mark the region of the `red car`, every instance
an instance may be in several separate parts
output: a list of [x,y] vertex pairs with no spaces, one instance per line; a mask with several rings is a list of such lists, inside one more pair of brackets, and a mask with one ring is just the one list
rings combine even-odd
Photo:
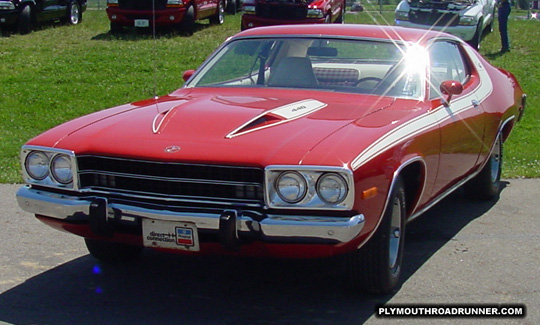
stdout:
[[304,258],[344,255],[351,285],[366,292],[387,293],[399,287],[406,224],[464,184],[471,198],[492,199],[499,194],[503,144],[524,112],[525,96],[512,73],[493,67],[470,46],[450,34],[388,26],[338,25],[300,25],[253,28],[228,39],[197,71],[184,72],[185,86],[168,95],[104,110],[68,122],[39,135],[23,146],[21,156],[26,185],[17,192],[19,206],[50,226],[84,237],[90,253],[100,260],[115,261],[136,258],[144,247],[185,254],[223,254]]
[[278,0],[244,0],[241,28],[243,30],[254,27],[289,24],[308,24],[331,23],[343,23],[345,15],[345,0]]
[[123,27],[140,27],[142,28],[156,26],[174,26],[183,28],[187,30],[191,29],[195,21],[208,18],[212,24],[222,24],[224,21],[224,15],[226,4],[225,0],[211,0],[207,1],[199,0],[156,0],[107,0],[107,7],[106,11],[110,22],[110,28],[111,32],[121,32]]

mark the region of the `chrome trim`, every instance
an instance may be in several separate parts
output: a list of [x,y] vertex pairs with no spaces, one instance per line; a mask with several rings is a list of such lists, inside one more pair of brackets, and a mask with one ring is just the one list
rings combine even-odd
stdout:
[[[41,146],[25,145],[21,147],[20,156],[23,178],[26,183],[49,187],[78,190],[79,188],[78,169],[76,157],[74,152],[70,150],[60,149]],[[60,183],[53,178],[50,170],[51,164],[49,163],[49,175],[45,179],[41,180],[34,179],[27,173],[25,165],[26,158],[31,151],[41,151],[49,156],[49,162],[58,154],[64,154],[70,157],[72,168],[73,180],[71,183],[65,184]]]
[[[417,156],[406,161],[402,164],[394,171],[392,180],[385,202],[384,207],[380,216],[374,229],[367,237],[358,247],[359,248],[365,243],[374,235],[383,219],[386,210],[390,200],[390,196],[394,188],[397,178],[402,170],[414,162],[419,161],[424,165],[424,170],[427,171],[427,165],[424,160],[423,157]],[[425,189],[426,179],[424,176],[424,181],[422,185],[422,189],[419,197],[418,203],[423,195]],[[405,220],[406,224],[410,219],[410,218]],[[417,205],[413,207],[416,209]],[[414,211],[413,209],[408,211]]]
[[[365,223],[365,217],[361,214],[349,217],[313,216],[293,216],[272,214],[259,221],[247,216],[239,215],[238,232],[242,234],[254,234],[265,240],[280,242],[298,242],[313,243],[322,241],[333,243],[340,243],[347,242],[359,235]],[[16,194],[19,206],[25,211],[67,221],[88,220],[90,213],[90,206],[97,197],[89,197],[81,198],[74,196],[62,195],[34,189],[27,185],[20,188]],[[198,229],[219,231],[219,224],[220,214],[213,213],[180,212],[164,209],[153,209],[118,203],[108,203],[107,210],[109,216],[118,217],[122,220],[134,222],[139,218],[145,218],[159,220],[185,221],[195,223]]]
[[502,136],[502,130],[505,125],[516,117],[512,116],[503,123],[500,126],[495,139],[487,156],[488,157],[480,167],[476,171],[454,185],[444,192],[423,208],[410,216],[407,222],[409,222],[415,219],[449,195],[469,181],[480,173],[488,162],[492,154],[495,147],[496,141],[499,136]]
[[[354,176],[352,171],[346,167],[326,166],[296,165],[273,165],[265,167],[265,203],[270,208],[274,208],[298,210],[331,210],[346,211],[351,210],[354,204]],[[307,184],[307,192],[303,199],[296,203],[288,203],[281,199],[274,187],[275,182],[281,173],[286,171],[297,172],[303,176]],[[329,204],[320,198],[317,192],[317,181],[319,177],[326,173],[335,173],[340,175],[346,182],[348,192],[344,200],[336,204]]]

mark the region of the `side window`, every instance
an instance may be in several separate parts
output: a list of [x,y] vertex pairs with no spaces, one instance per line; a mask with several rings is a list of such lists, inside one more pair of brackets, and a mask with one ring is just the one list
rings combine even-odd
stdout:
[[440,41],[432,44],[429,49],[430,55],[430,98],[435,98],[441,96],[439,88],[441,82],[447,80],[455,80],[464,84],[469,79],[469,71],[468,66],[463,57],[458,44],[452,42]]

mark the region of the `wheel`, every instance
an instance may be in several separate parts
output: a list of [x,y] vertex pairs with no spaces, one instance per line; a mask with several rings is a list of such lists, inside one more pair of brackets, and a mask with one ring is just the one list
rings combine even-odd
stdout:
[[111,22],[110,25],[110,32],[114,34],[118,34],[122,32],[123,30],[122,26],[119,24],[115,22]]
[[345,23],[345,7],[343,7],[341,11],[340,15],[335,21],[335,23],[341,24]]
[[225,4],[225,0],[219,0],[218,5],[218,13],[210,18],[210,23],[216,25],[220,25],[224,23]]
[[479,22],[477,26],[475,34],[471,40],[467,42],[470,44],[468,45],[470,45],[477,50],[481,49],[480,48],[480,44],[482,36],[482,22]]
[[347,270],[352,287],[365,293],[378,294],[387,294],[397,289],[401,275],[404,243],[406,210],[405,201],[405,192],[403,180],[399,176],[395,182],[380,224],[372,238],[361,248],[347,255]]
[[190,5],[187,10],[181,23],[180,27],[185,30],[189,32],[193,31],[195,22],[195,18],[194,9],[192,5]]
[[112,263],[124,262],[128,262],[136,260],[140,255],[143,249],[142,247],[134,246],[123,244],[110,242],[91,239],[85,238],[85,243],[90,254],[94,257],[105,262]]
[[376,77],[366,77],[359,79],[355,84],[355,86],[357,86],[362,83],[367,82],[374,82],[376,83],[374,87],[382,81],[382,78]]
[[32,7],[30,5],[26,5],[22,10],[18,20],[17,29],[20,34],[27,34],[31,32],[34,28],[34,24]]
[[465,184],[466,195],[474,199],[485,200],[491,200],[499,195],[500,187],[500,179],[502,170],[503,156],[503,146],[501,133],[499,134],[495,141],[494,147],[486,164],[480,172],[473,178]]
[[71,1],[69,4],[67,11],[66,22],[69,25],[76,25],[80,23],[82,19],[82,14],[81,12],[79,3],[76,1]]
[[332,14],[328,13],[327,14],[325,17],[324,23],[326,24],[330,24],[331,22],[331,15]]
[[234,15],[236,14],[238,10],[237,1],[235,0],[228,0],[227,6],[226,8],[226,12],[229,14]]

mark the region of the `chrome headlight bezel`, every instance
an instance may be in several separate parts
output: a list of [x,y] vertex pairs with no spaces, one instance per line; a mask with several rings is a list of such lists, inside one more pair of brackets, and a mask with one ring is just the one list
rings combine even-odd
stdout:
[[[78,189],[78,179],[76,176],[77,166],[74,152],[67,150],[36,146],[23,146],[21,150],[22,173],[25,182],[29,184],[69,189]],[[47,164],[42,166],[42,169],[47,170],[38,174],[32,170],[32,157],[42,158],[35,163]]]
[[[352,171],[347,168],[342,167],[322,166],[286,166],[274,165],[266,167],[265,172],[265,192],[266,206],[270,208],[291,209],[318,210],[335,210],[346,211],[353,209],[354,199],[354,180]],[[279,192],[279,183],[284,176],[301,177],[306,184],[305,193],[298,189],[297,199],[290,199],[291,197]],[[338,197],[336,200],[329,199],[330,196],[323,194],[320,188],[327,177],[334,177],[341,186]]]

